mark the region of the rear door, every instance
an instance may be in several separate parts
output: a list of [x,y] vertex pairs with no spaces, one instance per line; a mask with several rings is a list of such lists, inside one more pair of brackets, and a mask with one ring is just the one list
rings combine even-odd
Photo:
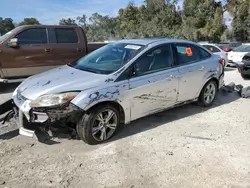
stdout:
[[39,28],[28,28],[19,32],[14,38],[18,38],[19,46],[18,48],[11,48],[6,45],[2,51],[2,58],[1,62],[2,64],[3,70],[7,76],[5,77],[21,77],[28,76],[42,72],[51,68],[51,64],[52,54],[48,53],[45,49],[49,48],[48,40],[47,29],[43,27]]
[[58,65],[63,65],[74,61],[82,57],[86,54],[86,48],[85,43],[81,42],[83,41],[81,34],[77,32],[76,28],[72,27],[72,28],[67,27],[63,28],[59,27],[61,28],[50,28],[49,31],[51,50]]
[[173,46],[175,54],[176,59],[175,60],[175,66],[179,68],[178,69],[180,75],[179,82],[179,90],[177,100],[178,102],[182,102],[196,98],[199,93],[199,91],[203,84],[207,73],[209,69],[209,59],[212,55],[210,54],[201,48],[192,44],[186,43],[175,43]]

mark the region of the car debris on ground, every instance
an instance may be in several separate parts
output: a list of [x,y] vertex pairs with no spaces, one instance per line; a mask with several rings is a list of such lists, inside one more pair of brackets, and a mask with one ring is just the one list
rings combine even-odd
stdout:
[[222,87],[221,89],[224,93],[225,92],[229,93],[236,92],[241,96],[239,97],[246,98],[250,98],[250,86],[246,87],[242,87],[244,86],[240,84],[237,85],[233,82],[229,83],[229,84]]

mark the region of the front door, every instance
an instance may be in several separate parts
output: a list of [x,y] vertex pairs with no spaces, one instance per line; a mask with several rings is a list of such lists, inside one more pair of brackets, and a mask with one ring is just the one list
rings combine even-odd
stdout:
[[155,113],[175,104],[177,95],[178,85],[178,71],[176,68],[172,68],[173,62],[172,50],[170,44],[168,44],[157,47],[143,55],[135,61],[133,65],[134,69],[134,77],[129,79],[129,89],[130,87],[129,97],[131,109],[131,121],[142,117],[151,114]]
[[53,64],[52,59],[52,54],[45,50],[49,47],[46,28],[31,28],[20,32],[14,37],[18,39],[19,47],[17,48],[11,48],[6,45],[3,49],[1,53],[1,57],[2,57],[1,61],[3,70],[8,77],[21,77],[28,76],[42,72],[50,69]]
[[179,102],[183,102],[194,99],[199,96],[199,92],[201,88],[204,83],[204,79],[207,73],[208,68],[209,66],[209,62],[208,60],[210,56],[210,54],[204,50],[197,46],[187,43],[178,43],[174,45],[174,49],[176,56],[176,65],[174,66],[178,67],[179,75],[180,75],[179,82],[179,88],[177,100]]

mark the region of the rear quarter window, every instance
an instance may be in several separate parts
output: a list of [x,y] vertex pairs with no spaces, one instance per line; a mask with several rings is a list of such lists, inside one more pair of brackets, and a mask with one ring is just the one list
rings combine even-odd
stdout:
[[75,29],[73,28],[56,28],[55,30],[56,42],[59,43],[78,43],[78,37]]
[[201,60],[203,60],[211,57],[211,54],[206,51],[203,49],[199,47],[197,48],[199,48],[200,56]]

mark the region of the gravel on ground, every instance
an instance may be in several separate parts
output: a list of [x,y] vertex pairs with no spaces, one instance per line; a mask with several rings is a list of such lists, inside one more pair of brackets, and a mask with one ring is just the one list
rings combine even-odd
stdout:
[[[29,187],[61,187],[108,188],[142,188],[146,187],[153,188],[163,187],[194,188],[208,187],[215,188],[229,187],[236,188],[250,188],[250,117],[249,112],[250,100],[241,98],[237,93],[226,93],[220,92],[213,106],[209,108],[202,108],[194,104],[190,104],[138,120],[126,126],[109,142],[96,146],[89,146],[79,140],[71,140],[66,138],[58,138],[46,143],[41,143],[34,139],[19,136],[15,125],[12,121],[0,127],[0,187],[24,188]],[[250,81],[242,79],[235,69],[227,69],[225,77],[225,84],[232,82],[246,86],[250,86]],[[9,95],[6,91],[0,97],[10,95],[11,89]]]

